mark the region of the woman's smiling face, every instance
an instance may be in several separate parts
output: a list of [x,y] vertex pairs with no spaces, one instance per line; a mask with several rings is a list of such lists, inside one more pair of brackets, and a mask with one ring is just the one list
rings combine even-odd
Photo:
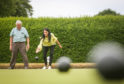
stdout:
[[46,38],[48,35],[48,31],[44,30],[44,34]]

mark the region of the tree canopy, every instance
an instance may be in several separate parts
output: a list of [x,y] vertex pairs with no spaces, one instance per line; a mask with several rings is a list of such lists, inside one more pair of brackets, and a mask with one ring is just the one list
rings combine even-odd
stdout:
[[29,4],[30,0],[0,0],[0,17],[4,17],[15,16],[19,16],[17,17],[24,16],[22,17],[32,16],[33,12],[32,6]]
[[108,15],[112,15],[116,16],[117,15],[121,15],[118,13],[116,13],[116,11],[110,9],[106,9],[102,11],[97,14],[97,16],[103,16]]

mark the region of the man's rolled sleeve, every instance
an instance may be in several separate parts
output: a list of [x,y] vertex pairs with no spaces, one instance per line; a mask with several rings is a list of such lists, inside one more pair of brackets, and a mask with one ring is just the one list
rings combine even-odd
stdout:
[[29,35],[26,29],[25,30],[25,35],[27,39],[29,36]]
[[14,32],[14,29],[12,29],[10,33],[10,37],[12,37]]

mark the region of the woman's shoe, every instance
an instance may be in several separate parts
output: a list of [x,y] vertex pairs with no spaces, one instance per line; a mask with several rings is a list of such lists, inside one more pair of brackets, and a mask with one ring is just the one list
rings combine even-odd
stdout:
[[47,69],[47,67],[45,66],[41,69]]
[[49,65],[48,69],[52,69],[51,65],[50,67]]

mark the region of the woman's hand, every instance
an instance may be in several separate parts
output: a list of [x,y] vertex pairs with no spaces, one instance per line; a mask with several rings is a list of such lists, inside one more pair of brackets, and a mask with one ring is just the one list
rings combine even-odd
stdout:
[[63,46],[59,45],[60,48],[63,48],[61,47]]
[[40,52],[40,48],[37,48],[36,51],[36,53],[39,53]]

